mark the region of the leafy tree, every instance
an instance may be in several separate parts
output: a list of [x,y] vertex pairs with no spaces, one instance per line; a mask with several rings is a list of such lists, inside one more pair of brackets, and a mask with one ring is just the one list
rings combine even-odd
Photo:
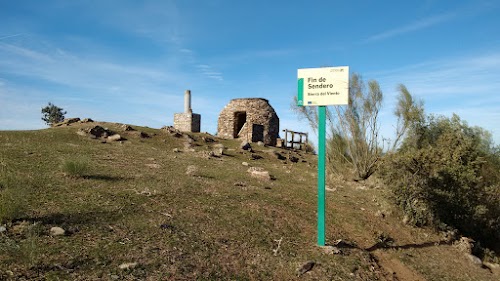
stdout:
[[[375,172],[384,151],[383,137],[379,134],[380,126],[378,117],[382,106],[383,94],[377,81],[371,80],[365,83],[360,75],[352,74],[350,79],[349,102],[348,106],[333,106],[327,108],[327,118],[329,122],[330,133],[327,142],[327,158],[329,162],[328,168],[333,172],[345,176],[349,170],[354,172],[354,180],[365,180]],[[398,118],[398,123],[395,140],[392,144],[392,150],[397,148],[401,139],[405,135],[408,128],[421,119],[423,111],[421,102],[416,102],[404,85],[400,85],[398,89],[400,93],[398,100],[398,104],[395,114]],[[292,108],[298,116],[306,119],[314,130],[317,131],[318,121],[317,108],[308,106],[298,107],[295,100]]]
[[42,120],[48,125],[53,125],[55,124],[63,121],[66,113],[68,113],[61,108],[56,106],[50,102],[49,101],[48,105],[41,110],[42,116]]

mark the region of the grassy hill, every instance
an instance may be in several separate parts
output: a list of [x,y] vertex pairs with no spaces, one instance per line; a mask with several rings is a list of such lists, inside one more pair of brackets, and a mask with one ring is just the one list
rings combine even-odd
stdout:
[[[327,243],[332,247],[322,248],[316,246],[316,159],[314,155],[252,145],[254,152],[240,150],[240,141],[221,140],[207,134],[176,135],[167,131],[133,126],[137,131],[124,131],[123,125],[111,123],[75,123],[68,126],[35,131],[0,131],[0,218],[4,224],[0,234],[0,280],[500,280],[500,272],[473,264],[466,255],[445,241],[442,235],[431,230],[403,225],[401,216],[390,204],[385,189],[375,182],[351,183],[328,181],[327,204]],[[105,141],[101,138],[91,138],[85,132],[97,125],[107,128],[127,140]],[[252,177],[247,171],[251,167],[260,167],[268,171],[273,179],[267,180]],[[224,155],[218,157],[211,152],[221,144],[225,145]],[[315,264],[302,275],[299,269],[309,261]],[[65,235],[51,234],[52,227],[64,228]],[[288,159],[279,161],[277,153]]]

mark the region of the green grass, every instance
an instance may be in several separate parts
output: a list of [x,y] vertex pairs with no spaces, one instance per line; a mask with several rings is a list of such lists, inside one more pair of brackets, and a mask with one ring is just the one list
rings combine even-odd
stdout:
[[86,159],[81,158],[77,159],[65,159],[62,164],[62,170],[64,174],[70,176],[75,177],[84,177],[89,175],[90,169],[90,162]]
[[[344,255],[325,255],[316,245],[316,176],[315,157],[309,153],[300,157],[308,162],[283,163],[266,152],[269,148],[255,146],[256,153],[264,158],[250,161],[250,154],[237,149],[240,142],[220,140],[228,149],[223,157],[207,159],[203,152],[211,148],[201,140],[202,134],[192,134],[196,141],[195,152],[173,152],[174,147],[183,150],[183,140],[154,129],[133,126],[154,136],[148,140],[121,130],[117,124],[102,124],[128,138],[122,143],[105,143],[77,135],[76,131],[84,125],[20,132],[0,132],[0,206],[12,206],[12,211],[4,211],[3,220],[9,231],[0,235],[0,280],[112,280],[111,276],[124,280],[297,280],[296,269],[310,259],[320,264],[300,278],[304,280],[386,280],[387,270],[373,270],[378,266],[373,259],[381,251],[404,251],[383,249],[370,253],[365,250],[374,244],[373,238],[376,233],[385,233],[395,240],[395,245],[416,244],[437,240],[437,235],[429,231],[402,226],[396,212],[383,219],[373,216],[383,199],[383,189],[359,190],[345,183],[328,182],[338,190],[327,194],[327,244],[341,238],[358,246],[344,249]],[[410,266],[425,276],[453,276],[445,265],[429,266],[440,258],[445,260],[458,255],[451,250],[441,253],[428,248],[409,248],[413,257],[407,263],[418,261],[418,266]],[[277,180],[262,182],[249,176],[242,161],[267,169]],[[469,268],[465,269],[479,280],[496,280],[479,269]],[[69,233],[65,236],[51,237],[48,232],[52,226],[61,226]],[[119,265],[126,262],[137,262],[139,266],[129,271],[118,269]],[[196,175],[185,175],[189,165],[197,166]],[[423,251],[431,251],[434,260],[426,261]],[[279,251],[275,252],[279,238],[282,242]],[[469,280],[459,277],[454,280]]]

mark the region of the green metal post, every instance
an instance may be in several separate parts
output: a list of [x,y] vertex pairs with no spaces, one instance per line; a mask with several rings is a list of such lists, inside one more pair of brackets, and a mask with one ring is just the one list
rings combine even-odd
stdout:
[[318,109],[319,113],[318,132],[318,246],[325,246],[325,182],[325,164],[326,160],[325,153],[326,144],[325,146],[326,136],[326,106],[319,106]]

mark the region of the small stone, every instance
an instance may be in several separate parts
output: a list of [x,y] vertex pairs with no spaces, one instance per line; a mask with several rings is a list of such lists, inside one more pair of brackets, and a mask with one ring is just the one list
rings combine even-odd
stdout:
[[471,262],[476,265],[481,266],[484,264],[482,262],[481,259],[474,255],[470,254],[466,254],[466,255]]
[[110,136],[107,138],[107,140],[112,141],[118,141],[122,139],[122,138],[119,134],[115,134]]
[[65,234],[65,230],[63,228],[59,227],[52,227],[50,230],[50,235],[55,236],[61,236]]
[[214,139],[209,137],[204,136],[203,135],[202,140],[207,143],[212,143],[216,141]]
[[0,225],[0,233],[6,232],[7,230],[7,228],[6,227],[2,225],[1,227]]
[[461,237],[461,239],[455,242],[454,245],[461,251],[467,254],[472,254],[475,247],[475,243],[476,243],[473,239],[466,237]]
[[213,151],[215,155],[215,156],[219,156],[219,157],[224,155],[224,152],[225,148],[223,144],[216,144],[212,146],[213,150]]
[[122,130],[125,131],[135,131],[135,129],[129,125],[124,124],[123,126],[122,124]]
[[250,143],[246,141],[244,141],[243,143],[242,141],[241,148],[241,149],[251,151],[252,149]]
[[403,224],[405,224],[405,225],[409,223],[410,221],[410,217],[408,215],[404,215],[404,216],[402,220]]
[[180,149],[179,148],[175,148],[174,147],[173,152],[176,153],[180,152]]
[[254,160],[262,159],[263,157],[257,154],[252,153],[251,155],[251,159]]
[[332,246],[322,246],[324,247],[320,247],[323,249],[324,253],[328,255],[335,254],[341,254],[342,252],[338,247]]
[[136,266],[137,268],[138,263],[136,262],[131,262],[129,263],[123,263],[119,265],[119,268],[123,270],[130,270],[135,268]]
[[249,163],[247,162],[242,162],[242,165],[245,166],[249,166]]
[[309,271],[312,270],[315,264],[315,262],[313,261],[308,261],[297,270],[297,275],[300,276]]
[[262,168],[255,167],[251,167],[246,171],[249,172],[252,177],[266,181],[270,181],[272,179],[268,171],[267,171]]
[[500,264],[496,263],[485,262],[483,263],[484,265],[485,266],[491,269],[492,270],[500,270]]
[[378,210],[375,214],[376,217],[385,218],[385,215],[382,211]]
[[198,167],[194,165],[189,165],[186,170],[186,175],[192,176],[196,175],[196,174],[198,171]]
[[258,146],[263,147],[265,145],[264,142],[260,141],[258,141],[257,144]]
[[295,163],[297,163],[299,160],[300,159],[292,155],[289,155],[288,160],[289,158],[290,162]]

